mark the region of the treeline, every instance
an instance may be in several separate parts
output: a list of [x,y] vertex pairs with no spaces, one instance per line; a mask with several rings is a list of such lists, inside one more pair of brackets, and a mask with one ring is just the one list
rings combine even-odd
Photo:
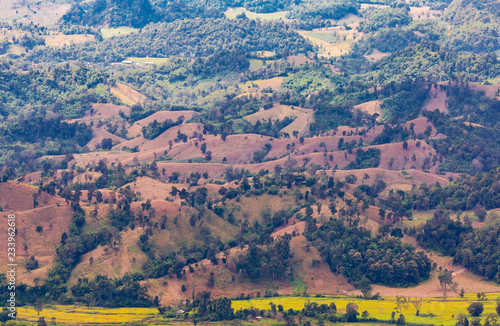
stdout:
[[[500,166],[500,131],[497,126],[490,128],[473,126],[460,120],[453,119],[438,111],[433,112],[426,112],[425,115],[434,125],[439,132],[445,134],[448,138],[437,140],[433,140],[432,145],[440,156],[447,158],[439,166],[440,171],[447,171],[472,174],[484,171],[489,171]],[[487,117],[488,115],[488,106],[484,107]]]
[[365,277],[372,283],[393,286],[404,286],[415,285],[429,278],[431,269],[431,260],[421,251],[417,252],[411,244],[403,244],[398,237],[385,238],[380,236],[372,237],[370,231],[362,227],[354,226],[346,226],[341,220],[332,219],[318,228],[310,221],[305,234],[308,240],[312,242],[319,251],[322,257],[329,265],[334,273],[340,273],[347,277],[350,282],[359,282]]
[[421,38],[416,35],[413,31],[401,29],[388,29],[379,31],[373,34],[369,34],[364,38],[354,43],[351,48],[351,52],[363,54],[371,54],[374,49],[384,53],[397,51],[405,48],[411,44],[420,42]]
[[125,1],[113,0],[97,0],[92,2],[76,3],[71,8],[62,18],[63,23],[90,26],[108,26],[113,27],[124,26],[128,26],[136,28],[141,28],[150,23],[160,22],[172,22],[179,19],[208,18],[221,18],[223,15],[221,11],[197,5],[190,1],[177,1],[165,0],[157,1],[151,4],[149,0],[129,0]]
[[114,279],[110,279],[106,276],[100,275],[91,280],[87,278],[79,279],[77,283],[71,287],[71,292],[76,301],[92,306],[105,307],[151,307],[153,303],[147,292],[146,287],[140,285],[139,281],[143,280],[143,276],[136,274],[125,274],[122,278]]
[[455,219],[451,218],[449,213],[439,209],[434,215],[432,219],[428,220],[425,224],[416,228],[412,227],[407,232],[412,235],[415,235],[420,245],[437,251],[443,254],[453,256],[455,264],[461,264],[472,272],[495,282],[500,283],[500,272],[498,269],[498,261],[500,258],[499,242],[500,236],[500,219],[498,215],[492,214],[483,226],[474,230],[469,223],[472,222],[464,217],[462,222],[459,216]]
[[[473,82],[479,82],[494,78],[500,74],[500,61],[495,58],[492,54],[462,54],[449,47],[443,46],[433,42],[421,41],[420,44],[411,45],[391,55],[372,65],[359,67],[362,69],[367,69],[372,71],[366,76],[378,77],[381,81],[390,80],[400,80],[406,78],[406,76],[426,76],[427,79],[438,81],[459,80]],[[345,60],[341,60],[338,64],[341,69],[349,68],[349,64],[354,58],[350,59],[347,56]],[[359,70],[344,70],[354,72]]]
[[240,50],[246,53],[265,50],[274,52],[279,56],[311,52],[313,46],[297,33],[282,22],[263,22],[245,19],[232,20],[221,18],[219,19],[193,19],[167,23],[149,24],[139,32],[120,37],[115,37],[107,39],[102,42],[81,44],[63,48],[48,48],[36,49],[30,53],[29,58],[38,61],[56,61],[77,60],[89,62],[112,62],[121,61],[128,57],[169,57],[174,56],[197,57],[208,56],[222,50]]
[[35,117],[20,118],[15,122],[10,124],[0,129],[0,133],[8,142],[22,142],[31,143],[42,142],[49,138],[55,141],[59,141],[64,149],[59,153],[51,153],[54,154],[61,154],[77,152],[76,146],[84,147],[92,138],[92,131],[90,127],[83,123],[68,123],[61,120],[61,118],[49,119],[39,116]]
[[316,0],[317,1],[305,1],[295,6],[291,6],[289,13],[287,14],[287,18],[295,20],[291,23],[295,28],[300,29],[311,30],[315,28],[327,27],[332,26],[331,20],[338,20],[350,14],[354,15],[358,14],[359,6],[356,2],[349,0],[344,0],[329,2],[320,1]]
[[370,10],[363,15],[366,20],[359,23],[358,31],[366,33],[376,31],[382,28],[402,27],[411,23],[412,19],[409,15],[406,9],[385,8],[383,9],[374,9]]
[[243,7],[250,11],[261,13],[270,13],[278,11],[282,11],[288,9],[292,5],[301,3],[302,0],[235,0],[195,0],[191,2],[198,6],[202,7],[206,7],[221,12],[225,11],[229,7]]
[[182,123],[183,119],[183,117],[179,117],[176,122],[174,122],[170,119],[168,119],[160,123],[158,123],[156,119],[152,122],[147,125],[149,126],[143,126],[142,129],[142,133],[145,139],[153,139],[157,137],[162,133],[170,128],[178,125]]
[[275,280],[279,279],[282,280],[286,280],[290,272],[289,269],[289,260],[291,256],[289,244],[290,240],[289,238],[282,238],[269,245],[264,249],[259,248],[255,243],[252,243],[247,253],[239,256],[236,263],[236,272],[243,271],[244,275],[254,281],[260,279],[265,279],[267,278]]
[[436,183],[433,185],[428,185],[424,183],[406,192],[397,192],[394,198],[390,197],[382,203],[392,210],[394,204],[400,203],[405,210],[430,210],[440,208],[455,211],[462,211],[471,210],[478,206],[483,207],[488,210],[500,207],[500,196],[498,192],[497,184],[500,179],[500,171],[498,168],[488,172],[478,173],[474,176],[469,176],[464,174],[447,185],[443,185]]
[[443,36],[442,43],[461,51],[470,51],[478,53],[483,52],[494,52],[500,48],[500,42],[498,36],[500,32],[499,23],[500,12],[498,4],[495,0],[484,0],[479,3],[472,1],[458,0],[452,2],[444,15],[443,19],[452,26]]
[[53,67],[28,68],[26,73],[18,72],[21,67],[13,66],[6,62],[0,62],[0,79],[8,82],[0,83],[0,114],[4,116],[25,111],[24,114],[39,110],[44,113],[49,110],[55,113],[61,114],[68,118],[80,118],[85,111],[91,108],[90,104],[97,102],[105,103],[111,100],[110,96],[101,89],[105,81],[105,75],[101,72],[84,67],[73,66],[68,64],[64,64]]

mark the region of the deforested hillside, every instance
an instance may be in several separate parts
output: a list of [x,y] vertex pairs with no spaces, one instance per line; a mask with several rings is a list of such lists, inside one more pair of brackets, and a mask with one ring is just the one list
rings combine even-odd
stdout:
[[[0,210],[6,219],[1,229],[10,236],[0,245],[5,268],[0,271],[0,284],[7,287],[11,279],[6,264],[15,241],[16,292],[17,316],[20,323],[160,325],[169,324],[227,325],[231,324],[304,325],[365,324],[495,326],[499,294],[498,251],[500,199],[500,62],[498,58],[498,1],[432,0],[401,1],[313,0],[242,1],[238,0],[76,1],[8,2],[0,17]],[[0,311],[0,322],[8,321],[10,310]],[[11,298],[10,290],[0,293],[2,301]]]

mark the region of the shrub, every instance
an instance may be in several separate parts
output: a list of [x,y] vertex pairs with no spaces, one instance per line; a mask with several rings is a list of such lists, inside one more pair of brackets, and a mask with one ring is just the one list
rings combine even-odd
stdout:
[[480,316],[484,309],[484,307],[483,303],[477,302],[475,302],[471,304],[467,309],[470,315],[475,317]]

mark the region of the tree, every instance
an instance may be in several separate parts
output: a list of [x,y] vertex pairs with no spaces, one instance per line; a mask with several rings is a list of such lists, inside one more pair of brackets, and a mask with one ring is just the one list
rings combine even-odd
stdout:
[[497,314],[500,315],[500,301],[497,301],[496,310]]
[[408,298],[407,298],[403,296],[396,296],[396,308],[399,312],[401,314],[403,309],[407,309],[408,307],[409,302]]
[[112,139],[110,138],[103,138],[101,142],[101,148],[105,150],[111,150],[111,149],[113,146]]
[[467,309],[470,315],[476,317],[480,316],[484,309],[484,307],[483,303],[479,302],[473,302]]
[[445,294],[446,296],[447,285],[451,285],[453,284],[453,280],[452,273],[453,272],[445,270],[447,271],[443,271],[438,277],[440,284],[443,289],[443,291]]
[[414,306],[416,310],[416,316],[420,316],[419,315],[422,304],[422,298],[416,298],[413,300],[410,299],[410,301]]
[[350,322],[356,322],[357,318],[357,317],[359,314],[358,310],[358,306],[355,303],[351,302],[347,304],[346,309],[346,313],[347,321]]
[[457,317],[457,321],[456,326],[468,326],[469,324],[469,322],[465,314],[461,313],[459,313]]
[[396,323],[396,324],[400,326],[404,326],[405,324],[405,318],[403,314],[400,314]]
[[367,278],[365,277],[361,279],[359,283],[359,287],[362,292],[364,297],[367,298],[369,298],[370,297],[372,288],[370,284],[370,280]]
[[43,311],[44,306],[42,301],[39,299],[37,300],[36,301],[34,305],[35,311],[37,311],[38,317],[41,317],[39,316],[41,311]]
[[475,214],[480,222],[484,222],[487,216],[487,213],[484,207],[478,204],[475,208],[474,211]]

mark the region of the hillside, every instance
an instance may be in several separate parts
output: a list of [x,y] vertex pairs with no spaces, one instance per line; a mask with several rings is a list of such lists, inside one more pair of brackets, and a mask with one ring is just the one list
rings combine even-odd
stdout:
[[[416,1],[300,0],[175,0],[7,1],[0,16],[0,210],[6,219],[0,228],[9,236],[2,243],[0,285],[9,287],[8,261],[16,265],[16,306],[20,322],[69,325],[173,325],[311,325],[364,324],[494,326],[500,289],[499,251],[500,217],[500,81],[498,0],[420,0]],[[6,310],[0,312],[0,324],[12,318]],[[10,289],[0,294],[7,303]]]

